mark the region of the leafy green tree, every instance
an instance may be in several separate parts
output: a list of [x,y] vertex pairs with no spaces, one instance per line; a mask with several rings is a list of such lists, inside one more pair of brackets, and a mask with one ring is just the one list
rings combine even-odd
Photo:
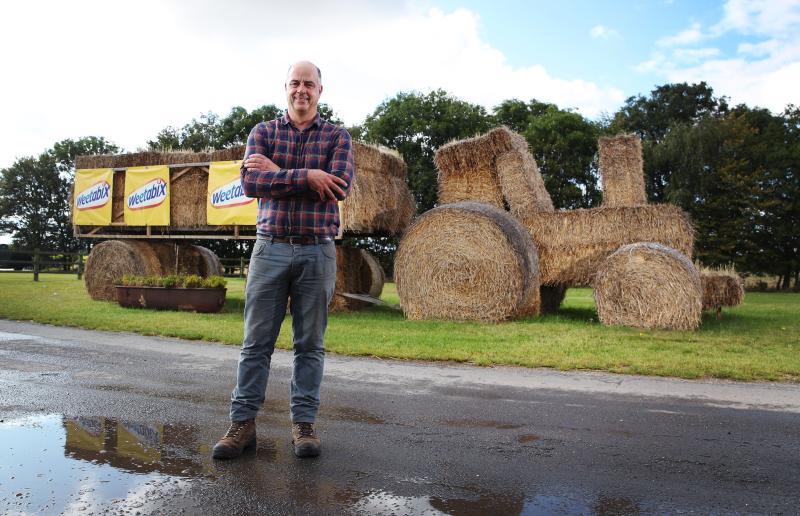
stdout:
[[[224,149],[232,146],[245,144],[250,131],[258,123],[280,117],[284,111],[271,104],[261,106],[249,112],[241,106],[234,107],[228,115],[222,118],[212,112],[201,114],[199,119],[194,119],[179,129],[170,126],[157,133],[155,140],[148,140],[148,147],[152,150],[170,150],[174,149],[189,150],[196,152]],[[318,110],[322,118],[336,124],[342,123],[330,107],[322,103],[318,105]]]
[[363,137],[366,142],[381,144],[397,150],[404,158],[408,167],[407,181],[416,201],[420,213],[434,207],[437,200],[437,174],[433,159],[437,148],[452,140],[474,136],[489,129],[494,124],[483,107],[456,99],[441,89],[428,94],[412,93],[402,93],[380,104],[363,124]]
[[623,106],[615,115],[609,130],[614,133],[621,132],[636,132],[643,140],[658,141],[666,135],[670,127],[675,124],[693,124],[708,116],[724,115],[728,110],[727,97],[715,97],[713,89],[704,82],[695,84],[679,83],[661,85],[652,90],[648,98],[640,95],[628,97]]
[[593,206],[599,201],[598,178],[596,160],[598,128],[579,114],[568,110],[562,110],[553,104],[539,102],[534,99],[527,103],[514,99],[505,101],[495,108],[493,115],[497,125],[502,124],[524,135],[538,164],[548,191],[556,207],[570,209]]
[[679,205],[691,215],[696,228],[696,255],[705,265],[721,265],[734,264],[740,271],[775,274],[782,278],[781,285],[788,289],[790,279],[798,275],[798,251],[800,240],[795,226],[800,217],[800,210],[797,165],[800,152],[791,110],[778,117],[766,110],[737,106],[724,116],[706,117],[693,124],[674,124],[659,144],[653,147],[651,165],[658,174],[671,179],[664,189],[664,200]]
[[31,249],[35,247],[62,250],[75,250],[79,245],[73,234],[70,218],[70,199],[74,175],[74,159],[78,155],[118,152],[118,147],[102,138],[88,137],[75,140],[69,139],[56,143],[53,148],[44,152],[38,156],[19,159],[10,167],[2,170],[0,181],[0,231],[12,234],[12,247]]
[[722,116],[729,111],[726,97],[716,97],[712,88],[703,81],[697,84],[677,83],[658,86],[646,97],[641,95],[629,97],[622,108],[616,113],[606,131],[609,135],[624,132],[634,132],[642,138],[646,188],[650,199],[659,202],[664,202],[667,188],[672,179],[652,166],[655,160],[654,149],[667,135],[673,127],[684,125],[693,125],[706,118]]

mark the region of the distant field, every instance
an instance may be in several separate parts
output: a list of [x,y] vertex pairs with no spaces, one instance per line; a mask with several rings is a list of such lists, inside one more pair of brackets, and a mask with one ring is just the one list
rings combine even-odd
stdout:
[[[622,373],[692,378],[711,377],[744,380],[767,380],[800,382],[800,294],[770,293],[748,293],[744,306],[724,311],[722,321],[717,321],[713,313],[706,313],[700,330],[696,332],[651,331],[602,326],[598,322],[590,289],[570,289],[558,315],[499,324],[406,321],[400,312],[384,307],[375,307],[359,312],[331,315],[325,348],[335,353],[415,360],[450,360],[488,366],[502,364],[529,367],[546,367],[564,370],[600,370]],[[242,335],[243,280],[230,279],[226,306],[220,314],[203,314],[120,308],[116,303],[91,301],[82,283],[73,275],[42,274],[38,283],[32,282],[32,274],[4,274],[0,275],[0,317],[68,326],[215,341],[239,346]],[[400,303],[394,284],[386,284],[383,300],[391,304]],[[278,346],[287,349],[291,347],[290,324],[285,322]]]

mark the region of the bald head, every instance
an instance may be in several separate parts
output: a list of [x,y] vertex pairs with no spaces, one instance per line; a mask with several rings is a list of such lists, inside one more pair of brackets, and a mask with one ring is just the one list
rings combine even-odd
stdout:
[[312,68],[316,71],[317,75],[317,80],[318,84],[321,84],[321,73],[320,69],[316,65],[309,61],[298,61],[290,66],[287,72],[287,83],[289,78],[292,74],[293,70],[297,67],[308,67]]
[[318,100],[323,90],[320,71],[314,64],[308,61],[301,61],[292,65],[288,71],[285,86],[287,96],[288,112],[289,117],[299,128],[316,117]]

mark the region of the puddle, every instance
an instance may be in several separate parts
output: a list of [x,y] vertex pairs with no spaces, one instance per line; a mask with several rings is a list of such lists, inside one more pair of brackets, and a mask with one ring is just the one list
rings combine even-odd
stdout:
[[437,496],[407,496],[381,490],[374,490],[366,493],[359,493],[352,491],[342,491],[337,494],[337,501],[354,514],[385,515],[410,514],[428,516],[450,515],[455,516],[483,516],[496,514],[525,516],[547,514],[591,514],[601,516],[637,515],[641,512],[637,503],[625,497],[618,498],[605,496],[599,496],[592,501],[560,495],[544,495],[526,496],[510,493],[503,494],[479,492],[459,498],[448,498]]
[[331,406],[327,407],[323,406],[320,413],[320,417],[326,417],[333,420],[359,422],[370,424],[385,424],[385,420],[373,414],[363,410],[344,406]]
[[[208,438],[194,426],[123,421],[101,417],[67,418],[57,414],[32,416],[0,423],[0,514],[57,513],[171,513],[192,503],[188,513],[206,513],[222,500],[230,500],[238,513],[263,513],[265,507],[302,508],[301,512],[370,514],[471,515],[504,514],[639,514],[638,502],[614,495],[571,492],[564,494],[515,491],[508,485],[499,486],[500,493],[480,484],[455,486],[436,478],[416,477],[400,481],[379,476],[375,478],[357,469],[328,471],[323,461],[297,461],[288,450],[288,440],[260,438],[258,448],[235,461],[211,461]],[[517,427],[503,422],[477,421],[477,426],[494,428]],[[520,442],[539,439],[535,434],[518,435]],[[364,414],[345,410],[343,414],[364,420]]]
[[540,436],[532,434],[525,434],[518,436],[518,442],[522,444],[536,441],[540,439]]
[[40,415],[0,423],[0,506],[0,513],[52,512],[107,511],[113,504],[114,510],[141,508],[171,492],[184,489],[194,478],[209,473],[209,465],[196,462],[193,457],[197,449],[190,427],[118,421],[103,418],[65,418],[60,415]]
[[42,340],[42,337],[25,334],[5,332],[0,331],[0,342],[6,341],[27,340]]
[[449,420],[441,422],[446,426],[453,427],[480,428],[490,428],[504,430],[518,429],[523,428],[523,425],[514,424],[496,421],[484,420]]

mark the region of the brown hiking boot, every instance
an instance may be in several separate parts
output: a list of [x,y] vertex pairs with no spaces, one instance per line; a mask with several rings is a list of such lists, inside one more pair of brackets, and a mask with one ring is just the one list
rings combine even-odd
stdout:
[[223,437],[216,444],[213,449],[212,456],[215,459],[225,459],[234,458],[240,456],[245,449],[256,445],[256,434],[255,419],[239,422],[231,422],[231,426]]
[[313,423],[302,422],[300,423],[294,423],[292,427],[292,442],[294,450],[294,454],[298,457],[315,457],[320,454],[321,444],[320,440],[316,434]]

